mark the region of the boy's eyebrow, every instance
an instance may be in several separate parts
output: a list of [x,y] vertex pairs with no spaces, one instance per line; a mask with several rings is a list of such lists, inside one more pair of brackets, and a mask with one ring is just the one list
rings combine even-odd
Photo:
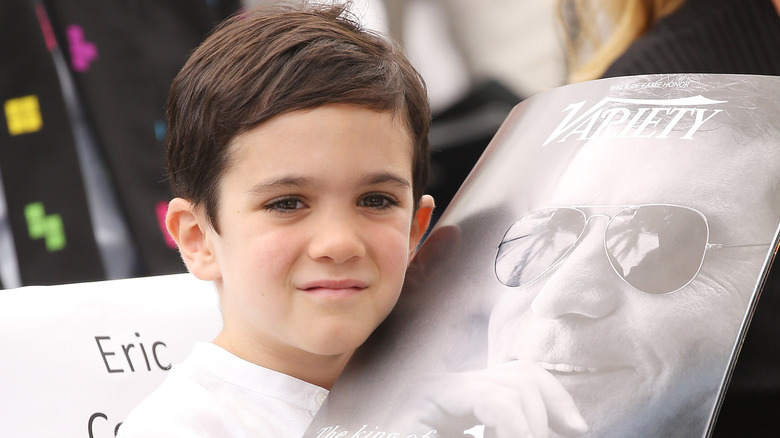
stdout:
[[[278,178],[257,182],[248,192],[260,194],[275,188],[296,187],[301,187],[305,186],[316,185],[317,181],[313,178],[301,176],[286,176]],[[364,175],[359,182],[364,185],[369,185],[389,183],[403,187],[411,187],[411,183],[406,179],[400,176],[390,172],[380,172]]]
[[253,193],[262,193],[274,188],[285,187],[299,187],[314,184],[314,180],[312,178],[295,176],[286,176],[284,177],[262,181],[254,185],[249,191]]
[[406,187],[411,187],[410,182],[406,179],[400,176],[390,172],[380,172],[366,175],[362,178],[363,182],[367,185],[379,184],[386,183],[392,183],[399,186]]

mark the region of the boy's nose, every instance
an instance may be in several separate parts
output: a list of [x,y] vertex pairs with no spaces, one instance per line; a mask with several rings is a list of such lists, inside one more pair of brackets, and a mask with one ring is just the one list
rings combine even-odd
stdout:
[[613,271],[605,254],[603,243],[604,224],[591,222],[582,239],[566,258],[562,260],[545,276],[537,280],[542,282],[531,304],[531,310],[540,317],[547,319],[555,319],[570,315],[577,315],[595,319],[609,315],[619,308],[627,291],[627,287]]
[[314,225],[312,237],[309,246],[309,256],[316,260],[328,260],[340,264],[365,256],[366,249],[358,227],[358,218],[347,215],[332,215],[319,221]]

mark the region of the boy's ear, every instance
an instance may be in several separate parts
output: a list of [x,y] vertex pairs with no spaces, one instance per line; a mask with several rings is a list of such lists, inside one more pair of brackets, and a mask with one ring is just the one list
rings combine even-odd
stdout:
[[202,211],[196,211],[191,202],[181,198],[175,198],[170,201],[166,217],[166,226],[169,233],[176,243],[182,258],[190,272],[201,280],[214,281],[220,276],[219,266],[212,248],[208,233],[211,227]]
[[416,252],[417,247],[420,241],[425,234],[429,226],[434,208],[434,199],[429,195],[423,195],[420,202],[412,222],[410,233],[409,247],[410,261]]

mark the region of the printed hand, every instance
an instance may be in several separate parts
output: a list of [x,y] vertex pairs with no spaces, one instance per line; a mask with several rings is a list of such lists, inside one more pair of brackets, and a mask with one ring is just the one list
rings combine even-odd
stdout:
[[419,405],[414,407],[416,428],[423,430],[435,429],[437,437],[463,437],[465,431],[477,425],[485,425],[485,436],[500,438],[518,438],[522,437],[547,438],[551,429],[560,435],[574,437],[587,432],[588,426],[576,407],[572,398],[551,374],[534,363],[527,361],[512,361],[501,365],[483,370],[459,373],[450,373],[432,379],[416,389]]

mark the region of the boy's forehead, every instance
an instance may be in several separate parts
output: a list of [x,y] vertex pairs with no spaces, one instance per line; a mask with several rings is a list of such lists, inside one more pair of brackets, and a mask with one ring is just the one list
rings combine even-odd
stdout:
[[[227,145],[227,173],[245,161],[250,154],[258,154],[262,158],[257,162],[272,172],[276,165],[282,163],[294,164],[317,157],[325,162],[332,160],[331,147],[339,142],[360,144],[355,153],[363,152],[375,154],[377,164],[396,162],[399,158],[408,162],[409,173],[411,177],[416,148],[414,143],[412,130],[402,111],[380,110],[352,104],[334,103],[284,112],[262,122],[235,136]],[[397,155],[400,149],[404,155]]]
[[[411,156],[414,152],[415,135],[404,109],[379,110],[364,106],[347,103],[329,103],[321,105],[291,110],[282,112],[250,127],[235,135],[226,145],[230,158],[234,155],[238,147],[246,147],[245,137],[270,125],[279,124],[281,119],[285,121],[280,123],[293,123],[297,119],[319,113],[324,110],[348,109],[358,117],[362,114],[377,114],[386,115],[391,118],[394,128],[407,138],[404,147],[408,148]],[[319,128],[304,120],[298,128],[298,132],[308,132],[316,136]],[[371,143],[367,143],[365,147],[371,147]],[[311,145],[316,148],[316,143]]]

